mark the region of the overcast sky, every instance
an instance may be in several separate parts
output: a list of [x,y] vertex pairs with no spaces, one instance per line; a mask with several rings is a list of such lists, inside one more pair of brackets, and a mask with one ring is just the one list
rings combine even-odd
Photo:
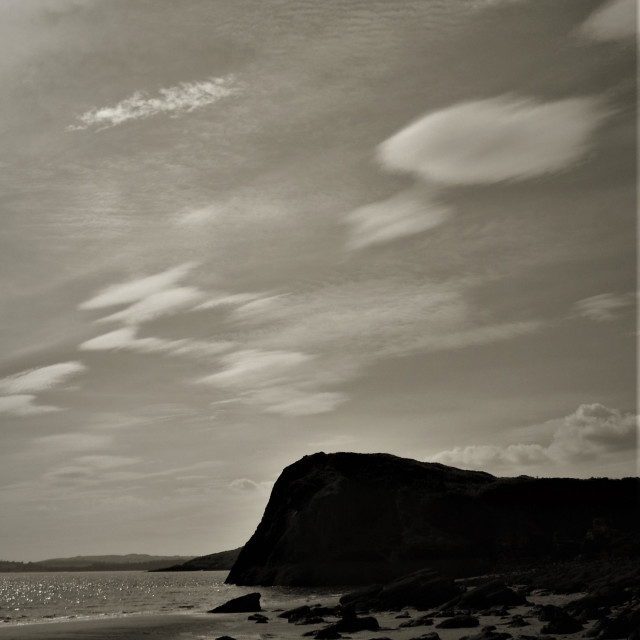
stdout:
[[635,173],[635,2],[631,0],[151,0],[4,0],[0,3],[1,263],[0,354],[0,560],[31,560],[66,555],[112,553],[206,554],[243,545],[260,520],[272,484],[284,466],[314,451],[384,452],[504,475],[615,477],[636,474]]

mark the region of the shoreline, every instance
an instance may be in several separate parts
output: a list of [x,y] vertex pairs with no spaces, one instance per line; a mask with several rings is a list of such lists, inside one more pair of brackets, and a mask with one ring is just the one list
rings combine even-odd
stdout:
[[[281,611],[267,607],[261,612],[268,617],[268,623],[260,624],[248,619],[250,614],[240,613],[208,614],[204,612],[155,614],[134,614],[110,618],[61,620],[0,626],[0,640],[139,640],[144,637],[150,640],[214,640],[225,636],[238,640],[303,640],[305,633],[325,627],[326,623],[299,625],[289,623],[287,619],[277,617]],[[361,640],[384,637],[393,640],[413,640],[429,632],[436,632],[440,640],[459,640],[464,636],[474,636],[490,625],[499,632],[508,632],[516,640],[521,635],[540,637],[543,624],[532,615],[532,607],[536,604],[564,604],[578,594],[543,594],[538,592],[526,605],[511,607],[507,616],[478,614],[479,625],[474,628],[439,628],[435,626],[400,627],[409,618],[418,619],[426,613],[412,608],[405,608],[401,617],[399,611],[377,611],[370,614],[378,620],[380,627],[378,631],[361,631],[347,634],[343,636]],[[515,615],[522,615],[528,622],[524,629],[509,628],[509,620]],[[592,625],[585,625],[583,632],[579,634],[553,634],[556,640],[577,640]],[[335,604],[330,599],[326,599],[325,605]],[[434,623],[440,622],[436,616]]]

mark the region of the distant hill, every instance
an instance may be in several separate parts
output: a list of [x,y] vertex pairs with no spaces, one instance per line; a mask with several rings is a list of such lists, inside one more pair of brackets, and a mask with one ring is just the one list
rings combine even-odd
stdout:
[[529,477],[501,478],[482,472],[466,471],[436,463],[426,463],[385,454],[319,453],[304,458],[283,470],[272,491],[265,513],[255,532],[244,547],[227,578],[228,583],[242,585],[284,585],[305,586],[380,583],[429,566],[454,577],[467,576],[513,568],[581,559],[640,558],[640,478],[610,479],[533,478]]
[[26,562],[0,561],[0,572],[52,572],[75,571],[125,571],[138,570],[147,571],[157,569],[175,563],[183,563],[194,558],[191,556],[160,556],[144,554],[129,554],[123,555],[79,556],[68,558],[57,558],[34,562]]
[[216,571],[230,570],[239,555],[242,548],[239,548],[231,550],[225,551],[194,558],[184,563],[157,569],[153,571]]

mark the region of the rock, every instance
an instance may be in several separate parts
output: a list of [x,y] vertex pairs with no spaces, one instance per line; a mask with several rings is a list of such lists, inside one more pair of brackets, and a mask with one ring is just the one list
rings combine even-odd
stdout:
[[253,592],[233,599],[213,609],[208,611],[208,613],[234,613],[257,612],[261,611],[260,600],[261,594],[257,592]]
[[451,618],[447,618],[443,620],[436,625],[436,628],[446,629],[457,628],[469,628],[479,626],[479,622],[478,618],[470,615],[457,615]]
[[411,615],[406,611],[403,612],[395,616],[396,619],[400,619],[411,618]]
[[463,636],[458,640],[509,640],[513,636],[506,632],[497,632],[495,625],[489,625],[484,627],[483,627],[480,633],[473,635],[467,636]]
[[507,625],[510,628],[516,628],[520,627],[529,626],[530,623],[525,620],[522,615],[514,615]]
[[516,592],[508,587],[501,581],[494,580],[474,588],[452,599],[446,606],[457,606],[464,609],[484,609],[501,605],[506,606],[518,606],[526,603],[526,597],[521,593]]
[[312,615],[312,610],[308,605],[304,605],[290,610],[285,611],[277,616],[279,617],[287,619],[291,622],[295,622],[300,619],[306,618]]
[[583,625],[574,618],[565,614],[565,616],[553,619],[541,628],[541,632],[544,634],[571,634],[583,630]]
[[327,621],[323,617],[317,616],[312,616],[305,618],[297,619],[294,624],[299,626],[325,623]]
[[329,626],[316,632],[311,632],[310,636],[311,634],[318,640],[334,640],[343,637],[333,626]]
[[261,614],[253,614],[247,617],[247,619],[251,621],[267,621],[270,619],[266,616]]
[[632,608],[630,607],[623,610],[616,615],[611,617],[605,618],[597,622],[587,635],[590,637],[595,637],[599,640],[612,640],[625,639],[630,637],[634,634],[638,635],[640,632],[640,608]]
[[628,601],[631,596],[630,592],[623,588],[616,586],[606,589],[600,589],[593,593],[568,603],[565,608],[568,613],[576,617],[581,616],[586,620],[602,618],[604,612],[610,613],[610,608],[621,605]]
[[331,606],[331,607],[318,604],[312,606],[311,611],[314,616],[336,616],[338,617],[342,615],[343,609],[341,605]]
[[341,637],[340,633],[355,633],[361,631],[376,631],[380,629],[379,624],[376,618],[370,616],[366,617],[359,617],[349,612],[347,615],[337,622],[314,633],[316,638],[334,638]]
[[229,636],[222,636],[215,639],[216,640],[234,640],[236,639]]
[[430,632],[428,633],[418,637],[411,638],[410,640],[440,640],[440,637],[437,632]]
[[546,622],[560,619],[568,615],[563,609],[555,605],[549,604],[545,605],[535,606],[532,612],[537,618],[540,621]]
[[400,624],[400,628],[410,627],[427,626],[432,626],[434,623],[432,618],[427,616],[423,616],[416,618]]
[[397,610],[407,607],[413,607],[419,610],[425,610],[444,603],[461,590],[451,579],[443,577],[431,569],[425,569],[399,578],[381,586],[377,585],[347,594],[340,599],[340,603],[344,606],[353,606],[359,610]]

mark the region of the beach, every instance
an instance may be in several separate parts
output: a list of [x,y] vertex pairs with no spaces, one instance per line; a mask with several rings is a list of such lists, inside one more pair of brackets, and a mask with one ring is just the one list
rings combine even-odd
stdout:
[[[309,625],[292,624],[277,615],[282,612],[265,609],[262,613],[268,617],[268,622],[261,624],[249,619],[249,613],[209,614],[205,613],[152,615],[136,615],[88,620],[75,620],[0,627],[0,640],[136,640],[143,637],[152,640],[215,640],[224,636],[238,640],[302,640],[307,632],[324,628],[336,620],[328,616],[326,622]],[[544,624],[531,612],[536,604],[556,604],[560,606],[579,595],[549,595],[533,594],[528,604],[511,608],[503,615],[476,615],[480,624],[472,628],[443,629],[436,626],[442,619],[435,614],[432,625],[407,627],[399,625],[422,617],[427,613],[408,608],[402,611],[378,612],[370,613],[379,622],[379,629],[345,633],[341,636],[362,640],[384,639],[395,640],[415,640],[435,631],[441,640],[458,640],[465,636],[476,636],[490,639],[494,633],[508,633],[517,640],[518,636],[539,637]],[[581,632],[569,634],[552,634],[558,640],[582,637],[590,625],[586,625]],[[528,623],[522,629],[510,626],[516,616],[521,616]],[[338,603],[326,600],[323,604],[332,606]],[[491,625],[495,630],[488,630]]]

